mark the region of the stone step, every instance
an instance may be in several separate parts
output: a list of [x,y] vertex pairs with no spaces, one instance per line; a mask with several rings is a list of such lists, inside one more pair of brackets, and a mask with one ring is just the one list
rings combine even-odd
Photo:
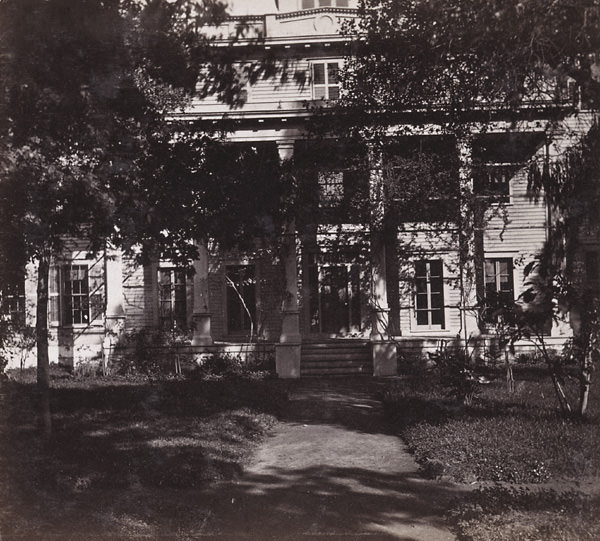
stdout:
[[354,341],[334,341],[330,342],[303,342],[302,347],[306,349],[314,349],[319,350],[328,349],[344,349],[348,348],[357,349],[369,349],[370,345],[370,342]]
[[335,359],[351,361],[356,360],[369,362],[371,357],[370,352],[346,350],[341,351],[332,351],[334,352],[320,351],[317,352],[313,351],[308,352],[302,351],[302,361],[313,361],[318,362],[322,360],[325,361]]
[[362,364],[349,367],[325,368],[307,368],[301,367],[301,376],[318,376],[341,375],[364,375],[368,376],[372,375],[372,369],[371,365]]
[[339,342],[303,343],[302,347],[301,362],[301,376],[352,375],[372,375],[371,348],[368,342],[339,341]]
[[311,368],[319,368],[342,367],[353,367],[366,365],[370,365],[370,359],[361,358],[361,359],[352,360],[342,359],[333,359],[314,361],[303,361],[302,367]]

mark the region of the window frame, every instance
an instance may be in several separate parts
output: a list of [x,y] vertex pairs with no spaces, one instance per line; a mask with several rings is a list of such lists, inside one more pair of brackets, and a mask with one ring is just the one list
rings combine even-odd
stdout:
[[[342,61],[339,59],[315,59],[310,62],[311,85],[312,99],[315,101],[333,101],[338,99],[340,94],[340,90],[339,73],[342,66]],[[323,67],[323,83],[316,83],[315,69],[318,65]],[[329,67],[331,65],[336,65],[336,79],[335,83],[331,83],[329,79],[330,78]],[[336,88],[336,95],[331,97],[330,89]],[[320,90],[324,91],[322,96],[317,94]]]
[[[498,323],[498,318],[493,316],[494,306],[499,308],[500,302],[511,303],[515,301],[516,297],[514,270],[514,258],[509,256],[496,256],[492,257],[485,257],[483,263],[483,281],[484,307],[481,316],[482,320],[488,324]],[[504,291],[502,289],[502,276],[508,277],[509,289]],[[488,273],[488,265],[493,264],[493,275]],[[507,265],[506,272],[502,272],[500,265],[504,263]],[[487,305],[493,294],[494,298],[494,303],[490,306]],[[494,291],[488,285],[494,283]],[[507,298],[503,301],[502,296]],[[494,280],[489,280],[490,276]],[[491,314],[488,310],[492,310]]]
[[2,284],[0,287],[0,317],[6,321],[10,321],[14,323],[24,324],[26,319],[25,275],[23,272],[23,276],[13,282]]
[[[184,269],[174,266],[160,266],[157,270],[158,308],[158,320],[160,329],[164,331],[173,331],[177,330],[186,331],[188,327],[187,279],[187,277]],[[169,304],[168,316],[163,315],[163,305]],[[161,280],[161,274],[168,277],[168,283]],[[163,292],[168,288],[169,296],[163,296]]]
[[[508,162],[491,162],[489,163],[481,163],[474,166],[475,171],[473,188],[476,195],[493,199],[498,202],[503,203],[510,203],[512,200],[512,186],[511,181],[519,167],[523,164]],[[500,171],[505,180],[504,182],[498,182],[492,181],[492,176]],[[497,189],[499,185],[502,189]]]
[[[436,259],[420,259],[413,262],[414,281],[413,306],[413,320],[417,331],[431,330],[434,331],[446,331],[446,311],[445,300],[446,296],[444,272],[444,261],[440,258]],[[418,295],[426,294],[427,308],[418,308]],[[432,278],[437,278],[440,282],[440,287],[439,291],[432,291]],[[432,264],[440,264],[440,274],[432,276],[431,269]],[[439,295],[441,300],[441,306],[433,308],[433,295]],[[427,323],[419,323],[419,313],[427,313]],[[441,323],[434,323],[433,318],[433,312],[439,312],[441,319]],[[418,280],[425,279],[425,291],[420,293]],[[419,275],[418,265],[425,264],[425,275]]]
[[[257,297],[258,289],[257,266],[253,263],[232,263],[224,264],[224,274],[225,290],[224,295],[225,327],[227,336],[249,336],[251,329],[256,335],[257,329]],[[251,269],[251,275],[247,277],[243,277],[242,282],[238,279],[234,281],[233,273],[242,269]],[[238,315],[240,320],[240,325],[238,329],[233,325],[232,316],[233,318],[232,309],[235,303],[239,311]],[[251,293],[249,299],[245,290],[246,287],[251,287]],[[245,306],[249,309],[250,315],[248,317]],[[249,284],[241,283],[249,279]],[[241,294],[243,301],[239,298]],[[230,295],[235,295],[235,297],[230,297]],[[239,295],[240,289],[241,284],[241,292]]]
[[584,273],[585,289],[588,294],[596,297],[600,297],[600,250],[587,249],[584,253]]
[[[86,327],[92,324],[91,311],[91,296],[89,270],[90,266],[88,262],[75,261],[63,264],[57,267],[58,273],[59,288],[58,303],[59,325],[65,327]],[[84,278],[72,280],[72,272],[75,269],[84,271]],[[84,286],[82,291],[73,292],[73,283],[79,283]],[[79,313],[79,318],[74,317],[75,313]]]

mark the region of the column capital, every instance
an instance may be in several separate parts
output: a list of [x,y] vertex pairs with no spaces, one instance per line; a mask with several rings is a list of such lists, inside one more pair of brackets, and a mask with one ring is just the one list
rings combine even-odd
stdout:
[[281,140],[277,140],[276,143],[278,151],[279,157],[281,161],[292,158],[294,151],[295,140],[289,139],[285,139]]

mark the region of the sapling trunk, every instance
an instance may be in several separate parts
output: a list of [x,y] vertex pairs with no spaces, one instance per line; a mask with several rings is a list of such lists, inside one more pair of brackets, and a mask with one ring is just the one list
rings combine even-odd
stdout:
[[508,352],[505,348],[504,354],[505,353],[506,374],[507,384],[507,389],[509,393],[514,393],[515,387],[512,367],[510,361]]
[[552,380],[562,413],[565,414],[572,414],[572,408],[565,393],[559,380],[553,368],[554,367],[550,367]]
[[591,350],[588,350],[582,359],[580,378],[580,391],[579,410],[579,414],[582,418],[586,415],[588,406],[590,389],[591,389],[592,365],[592,354]]
[[42,391],[49,388],[50,381],[49,368],[48,333],[48,310],[49,288],[49,275],[50,263],[49,258],[45,253],[39,256],[38,266],[37,289],[36,324],[37,367],[37,382],[38,388]]

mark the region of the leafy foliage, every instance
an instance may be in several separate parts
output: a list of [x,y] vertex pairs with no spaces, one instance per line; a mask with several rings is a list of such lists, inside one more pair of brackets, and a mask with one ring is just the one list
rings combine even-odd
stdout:
[[[180,263],[189,263],[197,254],[191,240],[199,235],[212,236],[224,245],[241,244],[260,234],[275,235],[284,206],[276,152],[247,147],[231,152],[220,147],[212,130],[177,122],[174,115],[186,105],[197,88],[201,96],[213,95],[233,106],[243,103],[245,82],[264,76],[275,76],[277,71],[268,60],[251,62],[239,70],[232,57],[232,48],[213,47],[215,40],[199,31],[203,26],[223,22],[226,6],[218,0],[144,0],[85,0],[75,3],[64,0],[1,0],[0,5],[0,168],[3,178],[0,188],[0,253],[7,253],[11,244],[20,243],[25,260],[38,259],[38,351],[41,380],[48,384],[46,311],[49,261],[63,250],[65,239],[74,236],[86,240],[91,253],[102,248],[107,240],[143,258],[162,253]],[[245,168],[247,176],[238,175]]]
[[361,21],[350,32],[358,31],[361,36],[354,43],[353,57],[344,69],[345,103],[356,115],[379,113],[445,111],[451,115],[477,111],[486,115],[499,108],[510,108],[524,103],[559,102],[565,97],[559,91],[568,76],[584,88],[586,98],[596,103],[600,87],[595,72],[593,55],[600,48],[598,7],[586,1],[556,1],[549,4],[542,0],[512,1],[460,0],[438,0],[431,2],[403,0],[363,0],[360,4]]

